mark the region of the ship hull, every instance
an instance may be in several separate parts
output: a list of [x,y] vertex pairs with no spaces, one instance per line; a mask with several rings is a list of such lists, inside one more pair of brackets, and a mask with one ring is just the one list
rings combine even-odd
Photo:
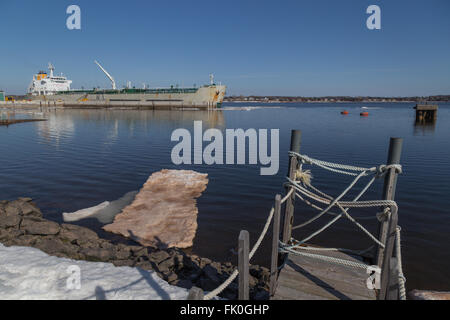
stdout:
[[189,107],[216,108],[221,106],[226,92],[226,86],[218,85],[211,85],[198,88],[180,88],[160,89],[133,89],[111,90],[93,90],[89,91],[77,90],[68,91],[50,95],[30,96],[30,100],[47,102],[62,103],[67,106],[84,106],[99,106],[103,105],[114,106],[131,106],[135,105],[153,107]]

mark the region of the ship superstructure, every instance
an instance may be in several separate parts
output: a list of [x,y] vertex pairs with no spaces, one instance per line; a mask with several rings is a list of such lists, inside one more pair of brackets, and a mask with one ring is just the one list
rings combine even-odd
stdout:
[[70,91],[70,88],[72,81],[68,79],[61,74],[61,76],[54,76],[54,72],[55,68],[50,62],[48,66],[50,73],[49,75],[47,72],[41,71],[37,74],[33,76],[33,79],[28,89],[28,93],[34,96],[47,95],[53,95],[61,91]]

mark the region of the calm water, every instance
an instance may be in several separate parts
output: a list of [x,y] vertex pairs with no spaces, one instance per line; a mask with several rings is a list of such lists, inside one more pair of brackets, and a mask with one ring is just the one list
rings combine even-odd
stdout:
[[[32,196],[49,219],[61,221],[61,212],[69,212],[95,205],[106,200],[115,200],[130,191],[139,189],[151,173],[166,168],[186,168],[209,173],[209,187],[199,200],[198,232],[192,251],[200,255],[223,261],[235,258],[233,254],[240,229],[249,229],[253,243],[261,231],[276,193],[283,192],[281,186],[287,170],[287,153],[291,128],[303,130],[302,152],[314,157],[329,161],[370,166],[385,163],[390,136],[404,137],[402,162],[404,173],[399,177],[396,200],[399,204],[399,223],[402,227],[403,255],[408,289],[419,288],[450,290],[450,208],[450,105],[441,103],[436,126],[415,127],[413,104],[363,104],[372,108],[368,118],[360,118],[361,105],[357,104],[252,104],[263,108],[236,111],[233,107],[245,107],[251,104],[225,104],[225,110],[217,112],[189,111],[136,111],[70,110],[49,112],[47,121],[0,127],[0,199],[12,199],[22,196]],[[194,165],[177,167],[171,163],[170,154],[173,144],[169,138],[173,130],[180,127],[192,129],[194,120],[203,120],[203,128],[280,128],[280,171],[276,176],[259,176],[259,165],[223,166]],[[341,221],[327,232],[314,239],[314,243],[329,246],[348,247],[358,249],[367,247],[370,243],[365,235],[357,231],[347,222]],[[327,173],[313,167],[314,184],[335,196],[343,190],[349,178]],[[267,264],[270,246],[267,238],[255,259],[256,263]],[[297,222],[311,217],[312,211],[298,203],[295,218]],[[380,180],[365,198],[380,198],[382,185]],[[306,230],[293,233],[298,238],[329,220],[328,216]],[[102,227],[96,220],[91,219],[79,222],[98,230]],[[344,117],[339,114],[345,107],[351,114]],[[355,212],[360,215],[374,214],[375,211]],[[369,222],[368,227],[373,231],[375,226]]]

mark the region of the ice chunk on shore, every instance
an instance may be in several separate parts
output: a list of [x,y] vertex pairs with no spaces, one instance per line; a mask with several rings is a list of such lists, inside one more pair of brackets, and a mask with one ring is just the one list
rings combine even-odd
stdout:
[[[163,300],[176,299],[185,300],[189,292],[185,289],[170,285],[158,277],[155,272],[129,267],[117,267],[109,263],[80,261],[50,256],[36,248],[26,247],[6,247],[0,244],[0,299],[5,300],[23,299],[56,300],[84,300],[88,299],[127,300]],[[77,275],[70,272],[71,265],[80,271],[80,289],[68,287],[67,282],[72,283],[68,277]]]
[[110,202],[108,206],[102,209],[95,213],[93,217],[97,218],[101,223],[107,224],[112,222],[117,214],[121,212],[123,208],[130,204],[138,193],[138,191],[132,191],[127,193],[122,197],[116,200]]
[[63,217],[66,222],[76,221],[87,218],[96,218],[100,223],[107,224],[113,222],[115,216],[122,211],[122,209],[131,203],[134,199],[138,191],[132,191],[127,193],[122,197],[116,200],[110,202],[106,201],[96,206],[89,208],[84,209],[71,213],[63,213]]
[[75,212],[69,213],[64,212],[63,214],[63,218],[65,222],[71,222],[76,221],[93,216],[94,215],[101,210],[107,207],[110,203],[106,201],[95,206],[79,210]]
[[196,204],[196,200],[206,188],[208,182],[207,175],[190,170],[170,170],[164,169],[151,175],[148,179],[131,204],[124,208],[120,214],[116,215],[113,223],[103,226],[104,230],[129,237],[145,246],[156,246],[162,248],[173,247],[186,248],[192,246],[197,228],[197,218],[198,210]]

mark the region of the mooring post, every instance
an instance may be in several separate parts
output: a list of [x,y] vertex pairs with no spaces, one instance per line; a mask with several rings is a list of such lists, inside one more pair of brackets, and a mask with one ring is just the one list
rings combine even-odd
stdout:
[[[393,255],[398,217],[397,210],[391,208],[390,216],[380,221],[379,228],[378,239],[384,244],[385,248],[378,247],[376,258],[376,263],[381,269],[381,287],[378,299],[383,300],[387,298],[387,292],[390,291],[389,296],[391,297],[398,295],[398,288],[391,285],[394,279],[390,280],[391,276],[395,271],[391,270],[391,259]],[[385,177],[382,199],[389,200],[394,200],[398,173],[395,168],[391,168]],[[391,138],[390,143],[387,164],[399,164],[401,156],[403,139],[401,138]]]
[[239,283],[239,300],[249,300],[249,233],[245,230],[241,230],[239,237],[238,259]]
[[187,300],[203,300],[204,298],[204,294],[203,290],[195,286],[191,288],[188,295]]
[[270,296],[274,296],[277,284],[278,264],[278,251],[280,231],[280,221],[281,201],[281,197],[278,193],[275,198],[273,222],[272,248],[271,259],[270,283]]
[[[287,243],[291,237],[293,221],[294,214],[295,198],[295,194],[293,193],[286,201],[284,217],[283,235],[282,238],[283,243]],[[301,138],[301,130],[291,130],[291,136],[290,151],[298,153],[300,152]],[[290,179],[295,180],[296,171],[298,168],[298,161],[296,156],[291,155],[289,159],[288,176]],[[286,188],[286,192],[289,192],[290,188]]]

